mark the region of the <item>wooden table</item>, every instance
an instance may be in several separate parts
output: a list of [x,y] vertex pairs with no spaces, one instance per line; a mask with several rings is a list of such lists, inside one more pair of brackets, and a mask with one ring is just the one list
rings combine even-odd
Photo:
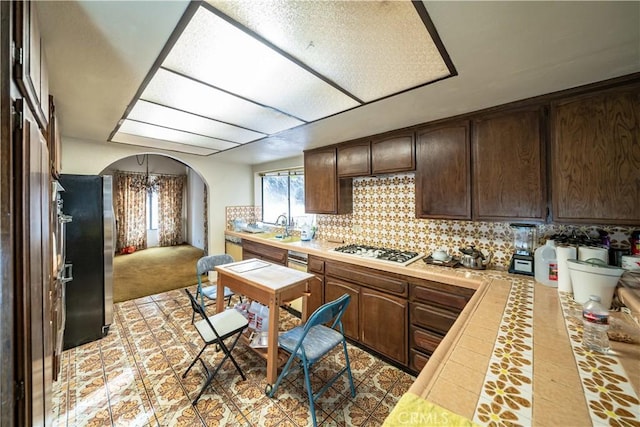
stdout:
[[[267,384],[274,384],[277,378],[278,355],[279,307],[284,303],[302,297],[306,300],[303,306],[302,320],[306,321],[307,315],[305,307],[308,293],[308,283],[315,275],[256,259],[250,259],[214,267],[218,274],[217,283],[217,289],[218,295],[223,295],[225,286],[237,293],[268,306],[269,310],[268,344],[266,357],[267,363]],[[216,302],[216,311],[221,312],[225,309],[224,298],[218,298]]]

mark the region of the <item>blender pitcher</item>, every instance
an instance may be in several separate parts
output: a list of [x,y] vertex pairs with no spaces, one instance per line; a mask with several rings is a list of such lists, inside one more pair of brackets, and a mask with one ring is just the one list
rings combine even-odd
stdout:
[[521,274],[534,276],[534,253],[537,241],[537,229],[535,224],[509,224],[514,229],[513,240],[514,254],[512,257],[509,269],[509,273]]

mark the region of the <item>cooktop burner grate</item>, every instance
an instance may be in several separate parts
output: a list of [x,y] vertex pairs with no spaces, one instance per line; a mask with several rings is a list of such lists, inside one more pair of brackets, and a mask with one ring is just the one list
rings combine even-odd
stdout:
[[335,251],[351,255],[394,263],[394,264],[407,265],[414,261],[423,257],[423,255],[417,252],[377,247],[373,246],[356,244],[349,244],[351,245],[342,246],[334,249]]

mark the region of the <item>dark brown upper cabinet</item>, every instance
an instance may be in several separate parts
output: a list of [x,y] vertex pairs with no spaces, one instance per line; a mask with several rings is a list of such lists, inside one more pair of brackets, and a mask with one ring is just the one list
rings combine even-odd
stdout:
[[43,131],[47,131],[49,102],[48,76],[44,51],[42,46],[37,15],[35,9],[35,2],[29,1],[17,1],[14,6],[15,15],[14,38],[14,75],[18,86],[32,111],[39,126]]
[[545,221],[547,208],[545,143],[545,116],[543,107],[536,106],[524,109],[505,111],[477,118],[472,123],[473,219],[478,220],[505,221]]
[[456,219],[471,220],[471,178],[469,124],[465,122],[448,124],[443,126],[420,129],[416,132],[416,172],[415,176],[416,218]]
[[305,213],[332,214],[343,214],[352,212],[352,178],[337,179],[337,155],[335,147],[328,147],[304,152],[305,186]]
[[640,225],[640,83],[634,85],[563,100],[551,103],[551,135],[552,216],[555,222]]
[[350,177],[367,176],[371,174],[371,145],[368,139],[344,144],[340,144],[337,148],[337,173],[338,177]]
[[415,155],[414,132],[410,131],[395,134],[380,138],[372,139],[371,146],[372,174],[381,174],[411,171],[415,170]]

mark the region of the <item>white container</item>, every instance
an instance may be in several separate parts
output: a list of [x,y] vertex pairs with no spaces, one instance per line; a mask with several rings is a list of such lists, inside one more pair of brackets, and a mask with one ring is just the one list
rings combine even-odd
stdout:
[[567,260],[572,259],[577,259],[577,249],[573,246],[559,246],[556,248],[556,252],[558,267],[558,291],[567,292],[573,292],[569,268],[568,265]]
[[547,286],[554,287],[558,287],[558,268],[555,243],[553,240],[547,240],[545,245],[541,246],[535,250],[534,259],[535,280]]
[[627,270],[640,270],[640,255],[624,255],[621,259],[621,267]]
[[262,306],[261,304],[256,301],[252,301],[250,305],[248,311],[248,317],[249,325],[248,325],[250,329],[256,329],[256,326],[257,318],[261,310]]
[[590,259],[598,259],[602,261],[607,265],[609,260],[608,250],[604,248],[599,247],[595,247],[579,246],[578,249],[578,260],[586,261]]
[[267,306],[262,306],[260,311],[257,315],[256,326],[255,330],[259,332],[264,331],[268,331],[269,317],[269,307]]
[[576,302],[580,304],[586,303],[589,299],[590,295],[596,295],[600,297],[602,306],[607,310],[610,308],[615,289],[619,279],[625,270],[622,268],[578,260],[567,260],[571,276],[571,280],[573,289],[573,297]]

